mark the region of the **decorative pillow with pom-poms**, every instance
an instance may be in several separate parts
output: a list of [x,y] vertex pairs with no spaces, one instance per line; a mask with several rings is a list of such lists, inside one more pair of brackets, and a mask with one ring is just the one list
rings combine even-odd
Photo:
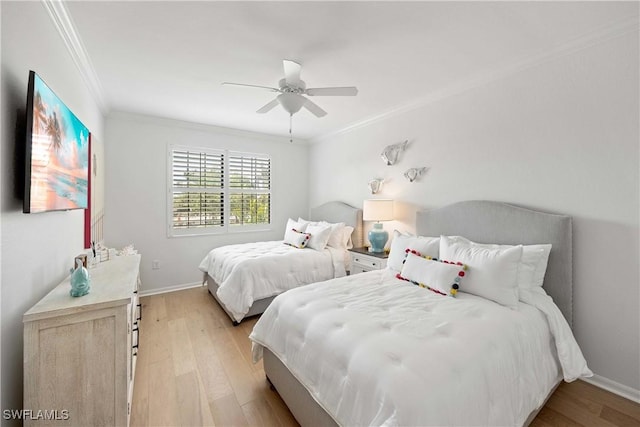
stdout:
[[292,246],[300,249],[304,249],[310,241],[311,234],[298,231],[294,229],[290,229],[285,235],[284,243],[290,246]]
[[460,283],[468,271],[468,267],[460,262],[445,261],[436,259],[429,256],[424,256],[412,249],[406,249],[406,257],[403,264],[401,272],[396,275],[397,278],[408,281],[418,286],[425,288],[442,295],[455,297],[458,291]]

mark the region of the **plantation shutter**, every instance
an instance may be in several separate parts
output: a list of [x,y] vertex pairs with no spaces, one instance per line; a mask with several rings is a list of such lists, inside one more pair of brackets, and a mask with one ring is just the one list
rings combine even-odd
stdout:
[[225,203],[224,188],[225,173],[224,166],[224,153],[220,151],[205,151],[201,149],[193,150],[174,148],[172,152],[172,179],[172,228],[179,230],[209,227],[223,227],[225,223],[224,201]]
[[271,211],[271,161],[269,156],[230,152],[228,156],[229,198],[229,225],[234,226],[254,224],[269,224]]

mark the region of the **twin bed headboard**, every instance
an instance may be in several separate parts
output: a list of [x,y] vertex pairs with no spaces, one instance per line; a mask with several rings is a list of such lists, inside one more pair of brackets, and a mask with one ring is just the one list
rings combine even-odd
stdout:
[[480,243],[513,244],[552,244],[543,287],[563,313],[570,326],[572,325],[572,221],[570,216],[551,214],[532,210],[499,202],[487,201],[465,201],[436,209],[417,212],[416,221],[417,234],[426,236],[459,235]]
[[362,247],[364,243],[363,236],[363,232],[362,209],[354,207],[342,202],[335,201],[326,203],[310,209],[310,219],[316,221],[323,220],[332,223],[344,222],[347,225],[354,227],[352,235],[352,239],[354,247]]

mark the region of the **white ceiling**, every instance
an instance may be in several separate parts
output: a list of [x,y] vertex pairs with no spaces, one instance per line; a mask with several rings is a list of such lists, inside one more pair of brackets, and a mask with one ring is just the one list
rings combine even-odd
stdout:
[[637,17],[638,7],[634,2],[243,2],[126,2],[67,2],[66,6],[99,80],[107,106],[112,111],[125,111],[279,135],[288,135],[289,116],[280,106],[263,116],[254,112],[275,97],[273,93],[256,89],[221,86],[224,81],[273,86],[283,77],[282,59],[292,59],[302,64],[302,78],[309,87],[357,85],[360,93],[355,97],[313,97],[314,101],[329,113],[323,118],[316,118],[303,108],[293,119],[294,136],[307,139],[318,138],[463,84],[484,75],[498,72],[526,59],[539,56]]

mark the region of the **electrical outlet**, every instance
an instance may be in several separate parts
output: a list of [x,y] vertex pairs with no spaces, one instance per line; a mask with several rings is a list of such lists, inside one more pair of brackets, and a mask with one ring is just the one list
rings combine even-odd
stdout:
[[160,269],[160,261],[158,260],[153,260],[152,263],[152,269],[156,270],[159,269]]

